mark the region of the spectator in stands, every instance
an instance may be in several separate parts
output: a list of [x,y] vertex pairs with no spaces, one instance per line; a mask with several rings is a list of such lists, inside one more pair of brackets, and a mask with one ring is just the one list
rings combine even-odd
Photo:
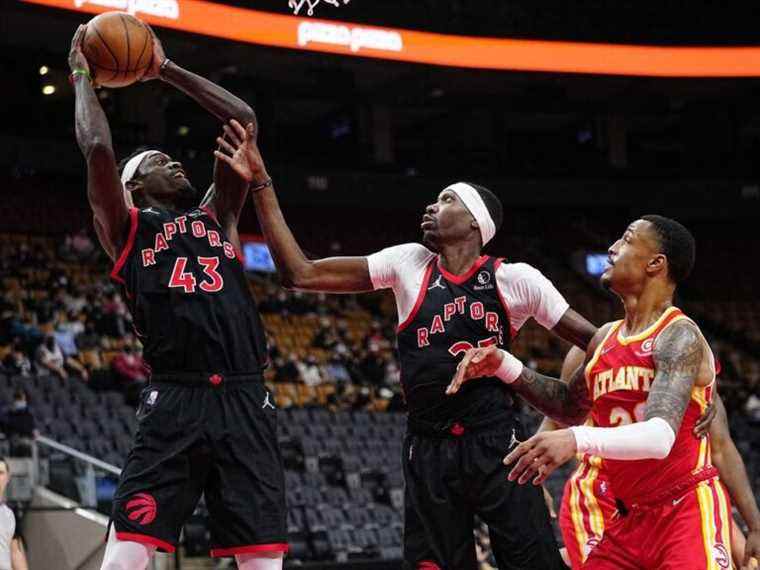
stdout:
[[30,361],[23,349],[20,339],[14,339],[9,352],[3,360],[3,367],[7,374],[23,376],[27,377],[31,375],[32,370],[32,366]]
[[314,356],[309,355],[305,361],[298,362],[296,365],[298,368],[302,381],[308,386],[316,386],[322,383],[322,376],[318,365]]
[[87,306],[87,300],[82,287],[73,286],[68,288],[62,297],[62,301],[67,312],[71,314],[79,314],[83,312]]
[[275,362],[276,371],[274,380],[277,382],[298,382],[300,379],[300,373],[297,364],[297,359],[295,355],[291,353],[287,358],[281,358]]
[[11,445],[11,456],[22,456],[26,457],[31,456],[32,446],[32,441],[38,434],[35,419],[28,407],[28,401],[26,393],[23,389],[17,388],[14,392],[14,399],[10,407],[5,411],[0,419],[0,425],[10,441]]
[[101,320],[101,328],[102,332],[109,336],[119,338],[124,336],[127,332],[127,318],[128,313],[127,308],[120,294],[116,291],[112,291],[107,295],[105,303],[103,305],[103,312]]
[[57,376],[63,380],[68,379],[68,374],[64,366],[65,360],[63,353],[54,336],[51,334],[46,336],[44,341],[37,349],[35,361],[39,370],[43,372],[47,371]]
[[94,322],[88,319],[85,323],[83,332],[79,333],[75,338],[75,342],[78,350],[82,352],[101,349],[101,336],[97,333]]
[[132,341],[127,340],[124,345],[122,351],[114,357],[111,363],[112,370],[115,375],[118,382],[125,391],[128,397],[134,398],[145,385],[147,381],[148,371],[147,367],[140,350],[137,350]]
[[53,333],[48,334],[43,342],[37,349],[35,361],[39,371],[52,373],[57,376],[62,380],[67,380],[71,371],[86,381],[90,378],[86,369],[79,361],[72,357],[65,356]]
[[378,386],[383,385],[385,378],[386,361],[380,352],[380,347],[377,343],[371,342],[365,355],[360,364],[360,368],[361,374],[365,381],[373,385]]
[[77,316],[69,314],[68,319],[63,319],[59,321],[53,334],[57,343],[60,348],[63,355],[69,365],[76,369],[82,378],[86,381],[90,378],[87,370],[81,363],[79,359],[79,350],[75,341],[76,336],[84,331],[84,326]]
[[337,384],[350,382],[351,378],[348,370],[342,360],[337,354],[333,354],[328,361],[323,367],[323,371],[325,378],[332,382]]
[[0,457],[0,567],[4,570],[28,570],[28,566],[21,537],[16,524],[16,518],[13,511],[5,502],[5,492],[11,477],[10,464],[8,460]]
[[314,348],[318,348],[326,350],[332,350],[337,343],[337,339],[331,325],[330,319],[326,317],[322,317],[320,320],[319,327],[312,341],[312,345]]

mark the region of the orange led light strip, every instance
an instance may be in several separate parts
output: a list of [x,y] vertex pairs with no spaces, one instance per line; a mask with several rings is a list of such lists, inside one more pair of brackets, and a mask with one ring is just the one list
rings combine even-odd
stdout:
[[760,47],[668,47],[486,38],[439,34],[276,14],[198,0],[19,0],[23,2],[95,14],[110,10],[126,10],[149,24],[236,41],[285,48],[447,66],[503,70],[635,76],[688,77],[760,77]]

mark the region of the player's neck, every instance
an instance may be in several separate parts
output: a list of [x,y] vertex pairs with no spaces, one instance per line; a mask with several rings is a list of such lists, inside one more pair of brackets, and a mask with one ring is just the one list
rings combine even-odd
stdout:
[[163,210],[167,210],[171,212],[181,213],[191,208],[183,205],[168,201],[159,200],[149,195],[145,195],[140,208],[146,208],[151,207]]
[[441,266],[447,271],[455,275],[460,275],[466,272],[475,262],[481,256],[481,252],[479,243],[469,241],[443,246],[439,249]]
[[658,287],[647,289],[637,294],[625,295],[621,295],[625,310],[624,328],[623,333],[627,336],[635,335],[645,330],[655,322],[667,309],[673,305],[672,300],[672,291],[664,291]]

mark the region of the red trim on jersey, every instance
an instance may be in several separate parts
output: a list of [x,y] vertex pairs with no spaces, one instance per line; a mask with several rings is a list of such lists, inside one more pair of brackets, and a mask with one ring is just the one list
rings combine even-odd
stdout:
[[272,543],[268,544],[249,545],[229,548],[212,548],[210,553],[212,557],[221,557],[234,556],[238,554],[253,554],[261,552],[288,552],[289,548],[288,543]]
[[171,544],[154,537],[147,535],[133,533],[117,532],[115,534],[117,539],[121,541],[137,542],[138,543],[154,546],[168,553],[173,553],[176,548]]
[[464,274],[458,275],[451,273],[441,266],[440,254],[437,258],[437,262],[438,268],[447,280],[455,284],[460,285],[472,277],[477,270],[489,259],[489,256],[485,255],[480,256],[468,270]]
[[125,263],[134,245],[139,218],[138,217],[138,208],[130,208],[129,212],[130,220],[130,229],[127,241],[123,249],[110,274],[112,279],[124,285],[126,285],[125,281],[119,274]]
[[216,215],[207,205],[200,208],[200,210],[204,212],[218,225],[220,225]]
[[496,282],[496,287],[497,295],[504,310],[507,316],[510,327],[510,337],[515,338],[518,332],[512,325],[511,320],[511,313],[505,299],[504,298],[499,287],[498,280],[496,274],[499,268],[504,261],[504,258],[497,258],[494,263],[494,279]]
[[433,259],[429,263],[424,275],[420,289],[414,306],[404,322],[397,327],[397,333],[399,333],[406,328],[416,315],[423,303],[428,289],[427,289],[432,272],[433,266]]

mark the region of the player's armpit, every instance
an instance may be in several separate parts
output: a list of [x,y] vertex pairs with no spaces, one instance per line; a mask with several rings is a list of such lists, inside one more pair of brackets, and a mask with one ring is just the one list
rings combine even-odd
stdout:
[[696,326],[690,321],[684,319],[675,322],[664,330],[657,338],[652,353],[656,371],[651,390],[647,398],[645,419],[659,417],[666,421],[677,435],[701,366],[704,350],[704,342]]
[[597,331],[596,327],[573,309],[569,307],[551,331],[561,338],[585,350],[588,346]]

